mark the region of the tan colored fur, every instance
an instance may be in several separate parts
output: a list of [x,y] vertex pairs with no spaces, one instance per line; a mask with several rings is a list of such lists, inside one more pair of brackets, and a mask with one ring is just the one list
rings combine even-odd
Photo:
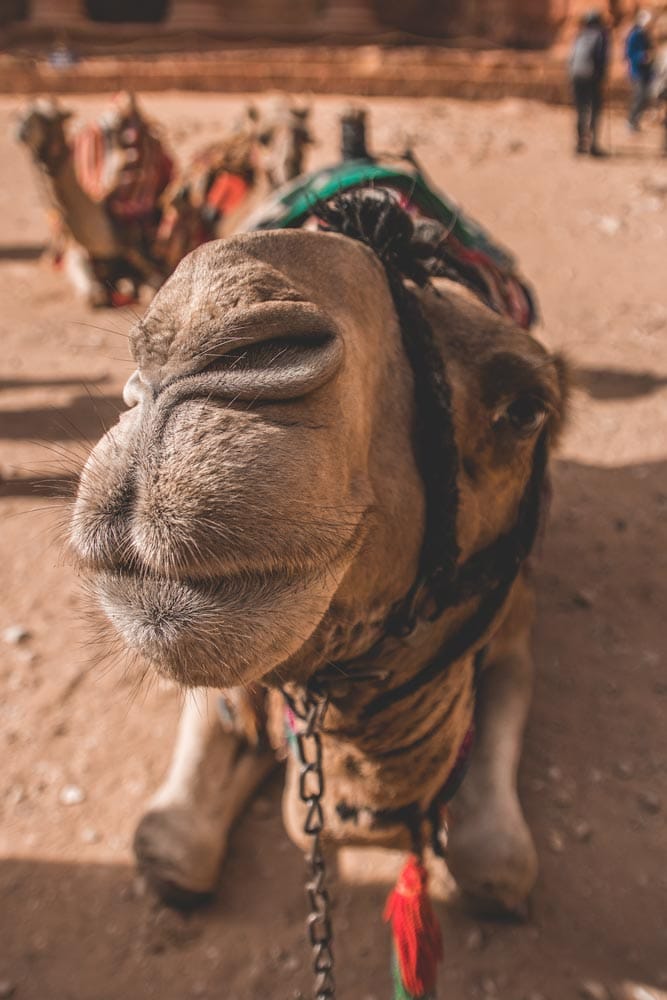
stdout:
[[[138,371],[127,388],[132,408],[95,448],[84,470],[72,526],[73,548],[98,593],[101,606],[126,643],[149,659],[157,670],[187,685],[228,686],[258,682],[297,685],[329,661],[346,661],[351,672],[361,668],[393,605],[404,596],[415,579],[424,529],[424,492],[413,449],[416,408],[412,373],[402,347],[399,324],[382,267],[370,250],[341,236],[289,231],[251,234],[204,246],[184,260],[131,335]],[[377,692],[370,683],[343,685],[335,695],[325,734],[327,832],[336,839],[385,839],[398,831],[380,828],[374,814],[415,802],[425,807],[446,778],[473,715],[473,655],[491,639],[486,676],[526,663],[531,605],[519,578],[503,611],[429,689],[401,699],[392,711],[368,718],[364,710]],[[446,282],[419,294],[448,370],[460,466],[457,529],[462,561],[512,527],[530,475],[538,431],[519,435],[507,420],[508,407],[517,399],[541,399],[549,432],[555,433],[562,416],[562,371],[535,340]],[[492,735],[478,740],[471,767],[470,794],[459,810],[459,831],[480,831],[478,791],[490,782],[499,794],[490,803],[491,827],[506,824],[505,854],[494,863],[498,878],[475,879],[476,863],[452,840],[452,866],[463,886],[511,907],[522,900],[534,877],[534,852],[516,801],[516,764],[530,688],[519,685],[516,697],[486,704],[483,684],[477,714]],[[408,640],[392,639],[382,647],[386,691],[398,687],[425,665],[476,606],[473,598],[432,624],[422,623]],[[179,886],[199,890],[221,862],[218,847],[234,817],[228,810],[209,840],[208,876],[181,870]],[[285,813],[289,831],[298,839],[302,821],[289,764]],[[189,797],[194,823],[212,804]],[[343,799],[356,815],[352,824],[340,814]],[[492,748],[506,741],[496,766]],[[396,749],[413,742],[417,746],[404,755]]]

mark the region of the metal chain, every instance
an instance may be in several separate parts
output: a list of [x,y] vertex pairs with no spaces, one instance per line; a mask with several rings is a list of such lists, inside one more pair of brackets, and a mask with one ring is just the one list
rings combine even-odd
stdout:
[[314,1000],[335,1000],[334,961],[332,947],[332,932],[329,895],[325,885],[326,867],[321,845],[321,835],[324,825],[324,818],[321,799],[324,793],[324,778],[322,764],[321,728],[329,703],[329,696],[307,687],[302,699],[298,715],[303,727],[296,735],[296,754],[299,766],[299,797],[307,807],[306,817],[303,829],[305,834],[312,838],[310,852],[307,856],[309,875],[306,888],[310,911],[307,921],[308,934],[313,951],[313,970],[315,974]]

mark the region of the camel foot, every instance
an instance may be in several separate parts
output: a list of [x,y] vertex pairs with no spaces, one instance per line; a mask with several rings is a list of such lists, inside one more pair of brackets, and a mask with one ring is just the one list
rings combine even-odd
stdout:
[[226,838],[198,823],[191,808],[172,806],[171,807],[150,809],[142,818],[135,833],[134,846],[138,867],[152,889],[164,903],[179,908],[192,908],[207,902],[215,892],[226,847]]
[[475,910],[494,916],[506,916],[525,917],[527,913],[527,899],[536,881],[538,866],[537,856],[532,836],[518,806],[491,809],[487,803],[484,809],[454,818],[449,831],[446,856],[449,869],[456,882]]

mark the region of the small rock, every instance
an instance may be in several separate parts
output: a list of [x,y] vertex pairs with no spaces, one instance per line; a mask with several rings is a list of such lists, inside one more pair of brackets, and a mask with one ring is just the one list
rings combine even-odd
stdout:
[[21,625],[16,624],[8,627],[3,631],[3,638],[4,642],[10,645],[17,645],[30,637],[30,633],[28,629]]
[[16,991],[16,985],[8,980],[0,980],[0,1000],[9,1000],[9,998],[13,997]]
[[578,991],[580,996],[586,1000],[609,1000],[609,993],[605,986],[600,982],[593,980],[585,980],[579,984]]
[[498,994],[498,988],[494,979],[489,976],[485,976],[481,983],[481,986],[485,996],[490,997],[496,997]]
[[484,938],[484,934],[481,928],[475,925],[468,933],[466,937],[465,944],[467,950],[473,952],[480,951],[483,947],[485,942]]
[[637,796],[640,807],[646,812],[654,815],[660,812],[662,805],[660,798],[655,793],[648,791],[642,791]]
[[547,774],[550,780],[554,783],[558,783],[562,781],[563,777],[563,772],[559,766],[555,765],[548,768]]
[[284,962],[284,966],[285,970],[292,973],[297,971],[301,966],[301,961],[297,957],[293,955],[289,955]]
[[614,994],[614,1000],[666,1000],[667,996],[664,991],[655,988],[651,986],[646,986],[636,983],[628,982],[624,982],[618,990]]
[[551,830],[548,835],[547,842],[550,849],[553,853],[559,854],[563,852],[565,845],[562,835],[557,830]]
[[14,806],[22,803],[27,797],[27,793],[25,787],[21,783],[10,786],[6,796],[6,799],[9,804]]
[[194,983],[191,990],[191,996],[194,997],[199,998],[207,996],[207,988],[205,983],[199,981]]
[[532,991],[525,995],[525,1000],[547,1000],[546,995],[539,991]]
[[102,838],[99,832],[89,827],[85,827],[81,832],[81,841],[86,844],[95,844],[100,842]]
[[604,776],[602,771],[597,768],[592,768],[590,772],[590,781],[595,784],[600,784],[602,781]]
[[619,777],[626,779],[632,778],[635,772],[633,764],[629,761],[617,761],[615,768],[616,772]]
[[585,609],[589,609],[593,607],[594,603],[593,596],[589,591],[583,590],[577,590],[572,596],[572,601],[575,606]]
[[79,786],[72,784],[63,787],[59,794],[59,802],[62,804],[67,806],[78,805],[84,802],[86,798],[85,792]]
[[591,840],[593,833],[591,826],[586,820],[578,820],[572,827],[572,833],[575,839],[583,843],[587,843]]
[[566,809],[571,808],[573,801],[573,797],[571,793],[564,788],[559,788],[554,794],[553,798],[554,802],[559,808]]
[[610,236],[616,235],[621,228],[622,223],[620,219],[614,216],[605,215],[598,218],[597,222],[598,228],[603,234]]

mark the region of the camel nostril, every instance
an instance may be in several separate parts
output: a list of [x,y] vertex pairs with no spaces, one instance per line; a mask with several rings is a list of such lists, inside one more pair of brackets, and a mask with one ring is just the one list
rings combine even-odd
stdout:
[[156,395],[156,390],[141,374],[139,370],[135,370],[126,383],[123,389],[123,400],[128,408],[132,408],[143,400],[147,395],[154,399]]

